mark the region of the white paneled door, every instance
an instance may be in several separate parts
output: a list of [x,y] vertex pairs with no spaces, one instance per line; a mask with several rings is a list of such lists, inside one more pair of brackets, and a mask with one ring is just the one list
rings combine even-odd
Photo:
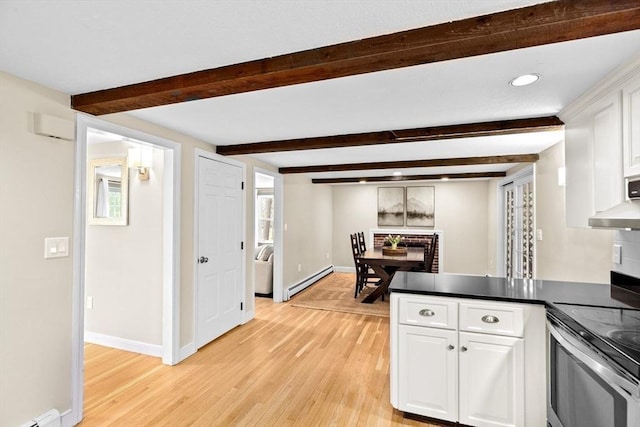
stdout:
[[198,277],[196,294],[197,302],[197,348],[200,348],[241,323],[242,319],[242,229],[242,185],[243,173],[241,167],[236,166],[202,157],[198,157],[198,234],[197,273]]

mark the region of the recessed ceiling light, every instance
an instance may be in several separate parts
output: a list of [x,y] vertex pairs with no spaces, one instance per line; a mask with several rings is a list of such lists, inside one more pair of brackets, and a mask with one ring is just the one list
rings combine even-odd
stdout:
[[396,176],[401,176],[402,174],[402,172],[400,171],[397,171],[393,172],[393,175]]
[[525,74],[517,77],[510,81],[511,85],[516,87],[525,86],[533,83],[540,79],[540,75],[538,74],[533,73],[531,74]]

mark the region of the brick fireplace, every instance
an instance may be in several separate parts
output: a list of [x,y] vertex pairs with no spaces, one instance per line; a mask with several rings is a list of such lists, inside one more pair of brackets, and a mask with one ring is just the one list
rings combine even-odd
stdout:
[[433,272],[438,274],[442,260],[440,257],[440,251],[443,241],[441,232],[437,231],[416,230],[408,229],[371,229],[369,233],[369,241],[372,247],[379,247],[383,246],[386,238],[389,234],[394,235],[399,235],[403,237],[402,242],[408,246],[416,247],[417,246],[424,246],[430,243],[434,234],[439,234],[438,246],[436,249],[433,266]]

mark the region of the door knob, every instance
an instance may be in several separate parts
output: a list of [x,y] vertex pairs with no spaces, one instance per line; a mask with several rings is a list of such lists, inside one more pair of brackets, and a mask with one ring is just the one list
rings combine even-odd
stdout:
[[198,261],[200,263],[207,263],[208,261],[208,257],[201,256]]

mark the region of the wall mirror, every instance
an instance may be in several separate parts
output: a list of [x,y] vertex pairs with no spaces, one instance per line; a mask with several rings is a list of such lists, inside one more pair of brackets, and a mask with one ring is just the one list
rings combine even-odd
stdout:
[[89,224],[98,225],[128,225],[128,173],[126,157],[90,159],[88,175],[87,216]]

